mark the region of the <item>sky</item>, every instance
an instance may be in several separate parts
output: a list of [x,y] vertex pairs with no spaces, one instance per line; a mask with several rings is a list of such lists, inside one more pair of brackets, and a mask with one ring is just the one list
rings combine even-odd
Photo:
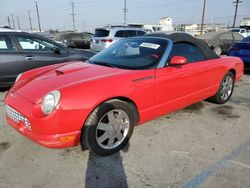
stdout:
[[[173,20],[173,24],[190,23],[200,23],[201,21],[202,8],[203,0],[127,0],[127,7],[128,11],[127,16],[127,22],[133,23],[158,24],[160,18],[170,16]],[[75,4],[75,13],[76,29],[93,31],[94,28],[110,24],[123,24],[123,16],[124,0],[72,0]],[[53,29],[73,30],[71,11],[71,0],[36,0],[38,5],[42,30]],[[0,26],[8,25],[7,16],[14,17],[16,27],[17,29],[17,16],[18,16],[21,29],[25,30],[29,29],[28,9],[30,11],[33,28],[38,28],[38,24],[34,0],[0,0]],[[206,0],[205,23],[221,23],[227,25],[232,25],[235,7],[232,2],[234,0]],[[239,5],[237,21],[238,26],[240,20],[245,17],[250,17],[250,0],[241,0],[244,2]]]

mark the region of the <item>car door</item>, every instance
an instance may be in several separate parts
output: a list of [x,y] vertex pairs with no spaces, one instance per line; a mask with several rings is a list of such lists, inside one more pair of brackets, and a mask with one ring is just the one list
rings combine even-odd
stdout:
[[67,49],[41,37],[36,36],[32,35],[18,34],[15,37],[17,42],[20,46],[22,55],[23,55],[23,59],[25,63],[25,69],[28,70],[35,68],[36,68],[53,64],[61,63],[67,61],[67,59],[69,55],[69,53]]
[[211,83],[210,68],[210,61],[205,60],[205,58],[203,54],[199,48],[191,44],[187,43],[178,43],[174,44],[168,60],[169,62],[173,56],[182,56],[187,58],[187,64],[183,65],[174,66],[168,65],[164,68],[156,69],[156,105],[160,106],[159,110],[161,110],[163,114],[170,111],[179,109],[184,107],[188,105],[199,101],[206,98],[209,95],[208,92]]
[[11,34],[5,33],[6,34],[1,33],[0,36],[0,87],[11,86],[15,80],[18,74],[24,72],[25,68],[25,63],[24,65],[23,57],[17,46],[15,44],[12,37],[11,38]]
[[232,45],[234,41],[233,34],[231,33],[225,33],[220,36],[220,41],[222,45],[222,48],[223,52],[227,51],[231,45]]

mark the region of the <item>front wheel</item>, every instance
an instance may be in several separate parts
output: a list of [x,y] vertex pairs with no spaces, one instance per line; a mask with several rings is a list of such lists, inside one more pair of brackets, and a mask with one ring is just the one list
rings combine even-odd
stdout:
[[220,84],[220,86],[218,92],[214,95],[216,96],[211,97],[210,100],[219,104],[223,104],[227,102],[230,99],[234,89],[235,76],[234,75],[232,72],[227,72]]
[[132,135],[135,122],[133,111],[128,103],[119,100],[113,99],[115,100],[110,100],[105,102],[95,109],[90,115],[85,123],[83,132],[82,137],[82,144],[95,153],[99,155],[109,155],[118,151],[124,147],[127,143]]

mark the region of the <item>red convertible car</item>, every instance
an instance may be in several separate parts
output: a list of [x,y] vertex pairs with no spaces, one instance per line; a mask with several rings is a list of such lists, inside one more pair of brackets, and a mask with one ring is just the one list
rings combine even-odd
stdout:
[[233,92],[235,82],[243,76],[243,63],[239,58],[231,57],[219,57],[202,41],[186,34],[176,33],[171,35],[161,34],[125,39],[119,41],[107,49],[97,54],[85,62],[74,62],[49,66],[32,70],[19,75],[14,85],[7,94],[5,99],[6,107],[6,118],[8,123],[26,137],[44,146],[51,148],[61,148],[74,146],[80,143],[97,154],[102,155],[108,155],[118,151],[125,146],[132,134],[134,126],[138,125],[205,99],[209,99],[217,103],[223,104],[229,100]]

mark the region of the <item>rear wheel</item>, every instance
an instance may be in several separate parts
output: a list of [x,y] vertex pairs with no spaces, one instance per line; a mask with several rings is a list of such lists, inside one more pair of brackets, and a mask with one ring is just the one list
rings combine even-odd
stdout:
[[84,126],[82,137],[82,144],[95,153],[99,155],[109,155],[118,151],[126,145],[130,138],[132,134],[135,123],[134,113],[129,104],[123,101],[118,100],[114,99],[114,100],[107,101],[102,104],[94,110],[88,118]]
[[223,104],[225,103],[230,99],[233,92],[234,87],[235,77],[233,73],[228,71],[221,82],[219,89],[215,96],[211,97],[210,100],[219,104]]
[[222,50],[221,46],[218,46],[214,47],[213,51],[218,55],[221,55],[222,54]]

